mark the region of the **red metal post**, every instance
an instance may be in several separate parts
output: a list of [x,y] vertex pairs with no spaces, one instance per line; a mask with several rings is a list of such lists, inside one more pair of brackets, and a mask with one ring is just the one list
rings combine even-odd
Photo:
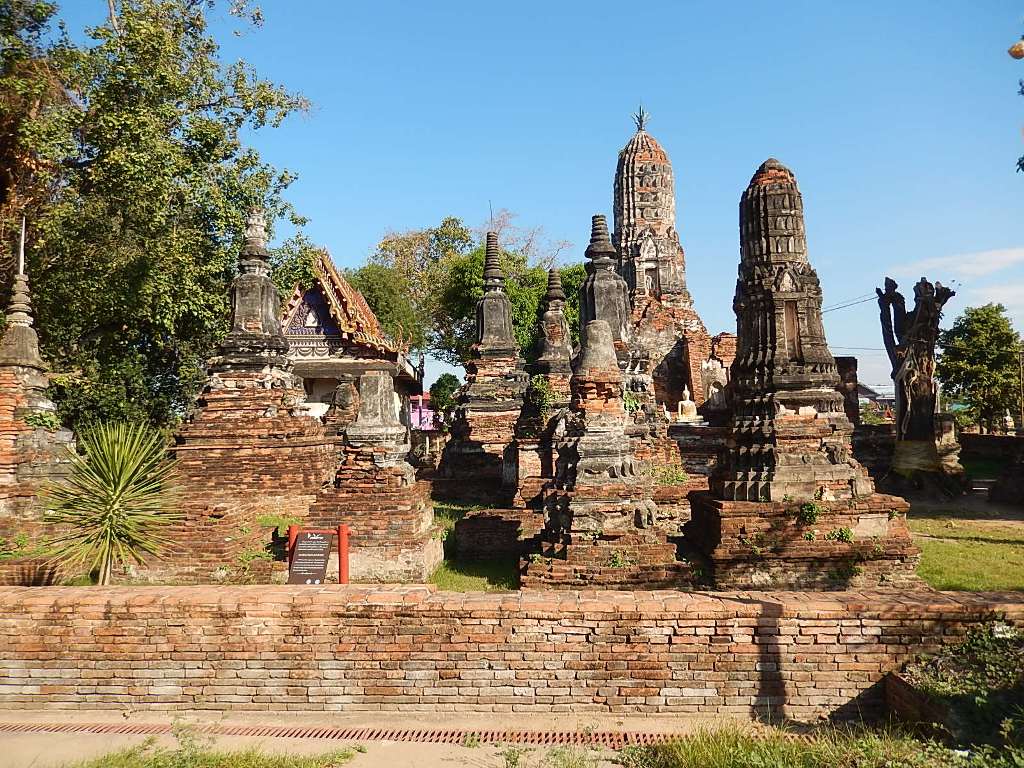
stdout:
[[289,525],[287,533],[288,537],[288,556],[289,566],[291,565],[295,544],[300,529],[299,525]]
[[340,524],[337,531],[338,539],[339,575],[339,584],[349,584],[349,527],[344,524]]

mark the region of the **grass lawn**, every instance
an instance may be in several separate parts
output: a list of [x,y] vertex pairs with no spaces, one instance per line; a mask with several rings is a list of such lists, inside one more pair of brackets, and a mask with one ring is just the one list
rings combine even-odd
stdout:
[[463,592],[478,591],[490,592],[518,590],[518,562],[514,560],[463,561],[446,559],[435,571],[429,581],[442,590]]
[[432,575],[429,581],[443,590],[464,592],[479,591],[489,592],[517,590],[518,586],[518,562],[514,560],[461,561],[456,556],[454,541],[454,527],[456,522],[468,513],[486,507],[465,503],[446,501],[434,502],[434,521],[439,525],[444,546],[445,559]]
[[1010,517],[986,517],[984,507],[980,510],[951,507],[914,506],[907,520],[923,553],[918,573],[929,585],[941,590],[1024,590],[1024,520]]

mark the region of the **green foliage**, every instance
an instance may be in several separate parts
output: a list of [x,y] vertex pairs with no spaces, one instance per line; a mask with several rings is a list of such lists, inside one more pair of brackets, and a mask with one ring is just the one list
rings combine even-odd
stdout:
[[18,533],[9,539],[0,537],[0,561],[5,560],[29,557],[37,557],[49,554],[51,547],[50,543],[44,539],[33,543],[25,533]]
[[803,539],[807,541],[814,541],[816,537],[816,531],[808,531],[803,534]]
[[451,373],[442,373],[429,389],[431,409],[437,414],[443,414],[445,424],[450,422],[452,412],[456,406],[455,394],[461,385],[459,379]]
[[534,375],[531,379],[525,394],[525,399],[528,405],[532,407],[544,418],[556,401],[556,396],[548,380],[543,375]]
[[56,413],[48,411],[36,411],[26,415],[24,418],[25,423],[32,427],[41,428],[51,431],[55,431],[61,428],[60,418]]
[[415,349],[423,349],[426,343],[428,318],[421,313],[413,302],[411,289],[405,278],[397,268],[371,262],[346,274],[351,285],[362,294],[380,322],[382,329],[394,339]]
[[965,510],[961,512],[944,508],[933,510],[916,504],[908,520],[916,542],[922,551],[918,574],[930,587],[943,590],[997,591],[1024,590],[1024,532],[1015,521],[973,520],[977,514]]
[[946,704],[952,715],[953,737],[962,744],[985,743],[1024,749],[1024,633],[1008,624],[992,623],[970,629],[961,643],[910,665],[904,675],[921,690]]
[[1013,412],[1018,405],[1019,387],[1018,351],[1021,345],[1020,336],[1012,326],[1002,304],[990,304],[980,307],[968,307],[949,329],[940,334],[938,341],[941,352],[936,368],[936,375],[942,384],[945,395],[964,404],[973,418],[991,429],[1009,409]]
[[321,250],[303,233],[298,233],[284,242],[281,246],[270,250],[270,262],[272,270],[272,277],[284,304],[288,301],[297,286],[307,291],[316,281],[314,265]]
[[79,432],[79,444],[85,454],[71,454],[71,471],[66,479],[46,486],[42,493],[48,522],[70,526],[69,530],[54,537],[55,557],[69,565],[100,571],[99,583],[108,584],[113,566],[131,561],[142,564],[145,554],[157,555],[167,539],[157,530],[181,518],[176,508],[179,491],[174,482],[175,462],[167,457],[163,435],[143,423],[100,423]]
[[861,423],[867,425],[880,425],[887,422],[882,417],[878,407],[870,403],[863,403],[859,408]]
[[625,390],[622,396],[624,408],[626,412],[631,414],[641,410],[641,402],[637,394],[630,390]]
[[338,768],[355,757],[351,749],[339,750],[319,755],[302,755],[269,753],[261,752],[256,748],[234,751],[219,751],[193,737],[184,736],[177,731],[178,743],[174,748],[159,747],[153,738],[139,745],[75,763],[68,768]]
[[627,553],[617,550],[612,552],[609,558],[608,566],[614,568],[623,568],[628,567],[634,564],[634,562]]
[[659,465],[654,468],[653,473],[655,484],[661,486],[673,486],[684,485],[688,483],[691,477],[688,474],[682,467],[667,465]]
[[798,523],[805,526],[814,525],[818,520],[821,514],[825,512],[825,508],[815,502],[806,502],[799,507],[795,513],[795,517]]
[[732,725],[712,730],[706,729],[667,744],[627,748],[619,754],[624,768],[749,768],[754,765],[763,768],[953,768],[995,768],[996,764],[975,762],[933,742],[923,742],[891,730],[845,729],[825,727],[798,738],[782,729],[758,730]]
[[[270,166],[243,143],[243,133],[280,123],[289,113],[306,108],[305,101],[258,77],[244,61],[225,65],[207,28],[208,3],[189,0],[123,0],[115,5],[116,18],[89,30],[84,44],[51,32],[46,4],[17,1],[6,21],[5,40],[21,39],[20,51],[34,63],[34,95],[15,127],[18,168],[32,169],[18,178],[26,191],[19,202],[29,206],[28,258],[43,351],[57,372],[51,391],[64,421],[76,427],[99,419],[174,423],[192,401],[203,379],[203,363],[227,328],[227,282],[233,277],[246,211],[258,204],[272,220],[292,212],[280,196],[293,177]],[[0,234],[10,252],[21,207],[0,207]],[[0,103],[11,104],[26,82],[0,81]],[[18,69],[5,52],[3,66]]]
[[851,543],[854,539],[853,533],[851,529],[847,527],[841,527],[829,531],[824,534],[824,539],[830,541],[834,541],[846,543]]
[[265,514],[256,518],[257,526],[269,528],[274,528],[283,534],[292,525],[298,525],[302,522],[301,518],[294,516]]
[[518,590],[518,560],[505,558],[482,561],[465,561],[457,559],[449,559],[442,562],[431,576],[429,582],[442,590],[460,592],[504,592]]

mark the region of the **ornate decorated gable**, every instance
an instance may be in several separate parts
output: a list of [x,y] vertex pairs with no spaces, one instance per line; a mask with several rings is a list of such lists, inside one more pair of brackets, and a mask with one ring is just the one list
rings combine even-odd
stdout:
[[382,333],[379,322],[361,294],[357,291],[338,273],[328,253],[321,250],[314,265],[315,281],[313,286],[305,290],[297,286],[286,306],[282,325],[293,354],[300,357],[330,357],[342,350],[354,346],[362,346],[380,353],[395,353],[400,351],[399,345]]

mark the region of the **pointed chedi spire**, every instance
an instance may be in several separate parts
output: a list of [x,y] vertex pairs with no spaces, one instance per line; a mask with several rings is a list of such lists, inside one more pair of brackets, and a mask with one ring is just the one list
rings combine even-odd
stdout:
[[554,301],[559,301],[564,302],[566,297],[564,291],[561,281],[559,270],[553,268],[548,271],[548,279],[547,288],[545,296],[545,304],[549,309]]
[[7,324],[0,345],[0,365],[13,365],[45,371],[48,367],[41,358],[38,347],[38,336],[34,329],[28,278],[25,272],[25,221],[23,217],[19,245],[18,271],[14,278],[11,300],[8,309],[6,320]]
[[[565,296],[558,269],[549,269],[548,280],[544,301],[544,309],[538,320],[539,331],[537,349],[537,359],[533,367],[535,372],[548,375],[569,374],[572,351],[572,344],[569,326],[564,314]],[[562,388],[567,387],[569,381],[565,379]]]
[[589,260],[586,265],[587,277],[580,288],[580,321],[581,341],[590,322],[594,320],[605,320],[610,328],[618,351],[623,360],[629,357],[627,347],[631,333],[631,310],[628,287],[625,281],[615,270],[617,252],[610,240],[605,215],[598,214],[592,217],[591,240],[584,254]]
[[504,285],[504,276],[500,264],[500,259],[496,232],[487,232],[486,237],[484,272],[484,280],[485,290],[491,290],[502,289]]

